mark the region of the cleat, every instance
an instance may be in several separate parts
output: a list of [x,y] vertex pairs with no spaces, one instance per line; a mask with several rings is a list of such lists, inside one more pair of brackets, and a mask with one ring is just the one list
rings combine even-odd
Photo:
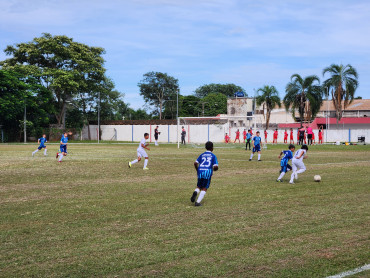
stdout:
[[32,157],[34,157],[34,153],[32,153]]
[[252,159],[249,159],[250,162]]
[[198,192],[194,191],[190,200],[192,201],[190,202],[195,202],[195,199],[197,195],[197,193]]
[[131,162],[128,162],[128,167],[131,168],[132,166]]
[[202,206],[202,204],[197,202],[195,202],[195,206],[197,207],[198,206]]
[[257,161],[263,161],[261,159]]
[[282,182],[282,180],[278,179],[277,178],[276,182]]
[[60,153],[56,153],[56,158],[58,158],[59,154]]
[[148,170],[150,169],[146,167],[144,168],[142,169],[144,170]]
[[289,184],[296,184],[294,182],[290,181]]

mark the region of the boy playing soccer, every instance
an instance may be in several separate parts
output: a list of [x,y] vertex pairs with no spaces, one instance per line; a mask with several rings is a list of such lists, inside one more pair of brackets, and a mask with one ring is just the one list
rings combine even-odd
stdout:
[[288,170],[292,170],[292,167],[288,164],[289,160],[293,158],[293,153],[295,149],[295,146],[291,144],[290,144],[288,148],[290,150],[282,151],[278,157],[280,159],[283,154],[284,154],[283,158],[282,158],[280,163],[281,167],[280,175],[277,180],[277,182],[282,182],[282,180],[281,180],[285,174]]
[[148,156],[145,150],[150,150],[146,141],[149,137],[149,134],[145,132],[144,137],[140,142],[139,146],[137,149],[137,159],[134,160],[130,162],[128,162],[128,167],[131,168],[132,166],[132,164],[134,164],[140,161],[143,156],[145,158],[143,170],[149,170],[149,168],[147,168],[148,160]]
[[195,206],[202,206],[201,202],[205,195],[208,188],[209,188],[213,171],[218,171],[218,162],[217,158],[213,153],[213,143],[209,141],[204,145],[207,151],[201,154],[198,158],[194,163],[194,166],[197,171],[198,180],[197,183],[197,187],[194,191],[191,198],[191,202],[194,202],[196,198],[198,193],[200,192],[199,196],[196,202],[195,201]]
[[259,130],[257,131],[255,136],[252,141],[253,148],[252,153],[250,157],[249,161],[251,161],[255,152],[258,152],[258,161],[261,161],[261,147],[262,143]]
[[294,184],[294,179],[298,179],[298,174],[305,172],[306,168],[303,162],[303,159],[307,158],[306,153],[308,150],[308,149],[307,145],[303,145],[300,150],[296,151],[293,157],[292,162],[292,172],[290,182],[288,183],[293,184]]
[[42,134],[44,135],[42,137],[38,139],[38,143],[40,144],[38,148],[39,149],[36,149],[33,153],[32,151],[32,156],[34,156],[34,154],[43,148],[44,148],[44,156],[47,156],[47,147],[45,145],[46,141],[47,142],[46,138],[46,134]]
[[56,157],[57,159],[59,155],[59,159],[58,162],[61,162],[63,157],[67,155],[67,150],[68,138],[68,134],[69,133],[65,132],[64,133],[62,136],[60,143],[60,153],[57,152]]

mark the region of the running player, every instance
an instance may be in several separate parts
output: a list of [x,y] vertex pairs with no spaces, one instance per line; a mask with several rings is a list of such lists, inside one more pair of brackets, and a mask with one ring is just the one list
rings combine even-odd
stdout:
[[298,174],[305,172],[306,168],[303,162],[303,159],[307,158],[306,152],[307,154],[308,149],[307,145],[303,145],[300,150],[296,151],[293,157],[292,162],[292,171],[291,178],[289,183],[292,184],[294,184],[294,179],[298,179]]
[[68,154],[67,150],[68,140],[68,133],[66,132],[65,131],[61,138],[60,143],[60,152],[57,152],[56,157],[57,159],[59,156],[58,162],[61,162],[63,157],[67,155]]
[[46,137],[46,133],[45,135],[44,133],[42,137],[38,139],[38,144],[40,144],[38,148],[39,149],[36,149],[33,153],[32,151],[32,156],[34,156],[36,152],[37,152],[43,148],[44,148],[44,156],[47,156],[47,147],[45,145],[46,141],[47,143]]
[[140,141],[139,146],[137,149],[137,159],[134,160],[130,162],[128,162],[128,167],[131,168],[133,163],[134,164],[142,160],[140,159],[143,157],[145,157],[143,170],[149,170],[149,168],[147,168],[148,160],[149,159],[147,154],[145,150],[150,150],[150,148],[148,146],[147,139],[149,138],[149,134],[148,133],[144,133],[144,138]]
[[[191,198],[191,202],[195,202],[195,206],[202,206],[201,202],[205,195],[207,190],[209,187],[211,182],[211,178],[213,174],[213,171],[218,171],[218,162],[217,158],[213,153],[213,143],[209,141],[205,144],[206,152],[202,153],[194,163],[194,166],[197,171],[197,175],[198,179],[197,183],[197,187],[194,191]],[[196,202],[195,201],[198,193],[200,193],[198,198]]]
[[[293,153],[295,149],[295,146],[291,144],[290,144],[287,151],[281,151],[280,155],[278,156],[279,160],[281,158],[280,167],[281,165],[280,175],[277,180],[277,182],[282,182],[281,178],[282,179],[287,171],[292,170],[292,167],[288,164],[289,160],[293,158]],[[283,158],[282,158],[280,157],[284,154]]]
[[257,131],[255,136],[252,141],[253,148],[249,161],[251,161],[255,152],[258,152],[258,161],[261,161],[261,149],[262,141],[260,135],[259,137],[260,133],[261,132]]

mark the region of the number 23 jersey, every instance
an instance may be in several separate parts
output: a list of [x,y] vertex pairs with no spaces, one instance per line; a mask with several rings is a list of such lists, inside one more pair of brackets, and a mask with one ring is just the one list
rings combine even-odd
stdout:
[[200,155],[196,161],[199,165],[197,172],[198,176],[198,178],[209,179],[210,179],[213,173],[213,166],[218,166],[218,161],[216,156],[210,151],[206,151]]

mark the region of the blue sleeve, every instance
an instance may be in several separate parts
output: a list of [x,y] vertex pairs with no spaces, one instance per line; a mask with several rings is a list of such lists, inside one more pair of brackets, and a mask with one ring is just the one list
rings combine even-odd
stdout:
[[201,155],[195,160],[200,164],[201,162],[201,156],[203,155]]
[[218,161],[216,156],[214,154],[213,159],[213,165],[218,165]]

